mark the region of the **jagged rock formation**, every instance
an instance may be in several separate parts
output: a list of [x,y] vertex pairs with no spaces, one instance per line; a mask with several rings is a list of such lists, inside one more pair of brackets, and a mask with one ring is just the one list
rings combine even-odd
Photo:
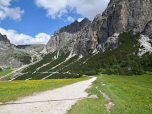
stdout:
[[15,49],[15,45],[11,44],[6,35],[2,35],[0,32],[0,50],[6,50],[12,48],[10,49]]
[[[103,13],[99,14],[94,18],[93,22],[89,23],[86,24],[83,29],[80,29],[79,33],[77,27],[82,24],[80,24],[76,21],[72,24],[66,27],[62,28],[55,32],[54,36],[52,36],[46,47],[49,53],[56,50],[60,50],[60,52],[67,52],[73,50],[73,52],[78,54],[87,55],[89,52],[89,50],[93,50],[97,49],[98,51],[103,52],[107,49],[114,49],[118,46],[116,34],[118,34],[122,32],[132,30],[131,34],[135,34],[139,32],[144,35],[151,36],[152,34],[151,29],[152,31],[152,1],[150,0],[110,0],[108,6]],[[113,41],[109,41],[109,37],[113,37]],[[70,27],[72,26],[76,27],[75,31],[73,27]],[[74,34],[70,34],[73,33],[76,32],[78,33]]]
[[29,63],[30,59],[30,58],[29,54],[16,48],[16,46],[12,44],[11,44],[6,35],[4,35],[0,34],[0,67],[10,67],[14,68],[15,67],[19,67],[25,64],[27,63],[25,62]]
[[[86,18],[84,19],[80,22],[76,21],[70,25],[64,27],[56,31],[55,30],[54,36],[51,36],[51,38],[47,45],[46,44],[46,48],[48,52],[52,52],[56,50],[60,50],[68,45],[66,44],[70,42],[75,42],[77,37],[77,34],[86,26],[92,22],[90,21]],[[69,48],[70,47],[71,48],[67,50],[70,51],[72,49],[70,45]]]
[[8,40],[6,35],[2,35],[0,32],[0,41],[3,41],[9,43],[11,42]]
[[65,32],[72,33],[76,33],[80,31],[91,22],[89,19],[85,18],[80,22],[77,21],[77,20],[73,23],[62,28],[54,32],[56,33],[53,35],[59,34]]

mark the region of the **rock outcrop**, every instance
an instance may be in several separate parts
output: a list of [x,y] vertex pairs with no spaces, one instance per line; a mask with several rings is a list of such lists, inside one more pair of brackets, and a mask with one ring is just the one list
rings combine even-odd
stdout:
[[27,59],[31,59],[30,58],[29,54],[25,52],[20,50],[19,48],[18,50],[14,44],[11,44],[6,35],[4,35],[0,34],[0,67],[4,67],[5,68],[10,67],[14,68],[15,67],[19,67],[25,64],[27,64],[25,63],[31,61],[29,60]]
[[11,42],[8,40],[6,35],[2,35],[0,32],[0,41],[3,41],[9,43]]
[[52,52],[56,50],[58,50],[58,51],[62,49],[67,47],[68,46],[67,52],[71,50],[72,48],[73,50],[73,44],[68,44],[70,43],[78,41],[76,40],[77,36],[81,30],[89,24],[92,22],[90,21],[86,18],[85,18],[80,22],[76,21],[70,25],[64,27],[56,31],[55,30],[54,36],[51,36],[51,38],[48,43],[47,42],[46,48],[48,52]]
[[[55,32],[54,36],[52,36],[46,47],[48,51],[49,52],[57,50],[59,50],[66,53],[67,52],[71,50],[75,53],[85,55],[89,54],[89,50],[93,50],[97,49],[100,52],[104,52],[107,48],[109,49],[113,49],[117,48],[118,44],[117,45],[118,34],[125,31],[132,31],[132,34],[135,34],[139,32],[144,35],[151,36],[152,34],[151,29],[152,31],[152,0],[110,0],[108,6],[103,13],[97,14],[93,21],[91,23],[87,23],[82,30],[78,32],[77,28],[80,24],[76,21],[72,24],[66,27],[62,28]],[[69,28],[71,25],[75,27],[73,28]],[[112,40],[108,40],[112,38]]]
[[87,25],[91,22],[89,19],[85,18],[80,22],[77,21],[77,20],[73,23],[62,28],[54,32],[56,33],[53,35],[59,34],[65,32],[72,33],[76,33],[80,31]]

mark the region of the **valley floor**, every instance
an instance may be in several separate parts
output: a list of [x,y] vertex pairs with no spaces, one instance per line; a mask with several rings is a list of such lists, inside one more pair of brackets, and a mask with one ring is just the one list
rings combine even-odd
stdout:
[[39,93],[41,94],[36,94],[32,96],[26,97],[20,100],[12,102],[8,102],[11,104],[8,104],[0,106],[0,113],[3,114],[41,114],[65,114],[71,107],[73,105],[80,99],[84,97],[87,97],[88,94],[85,92],[84,91],[90,86],[92,82],[96,80],[96,77],[91,78],[91,79],[79,82],[69,85],[59,88],[53,90],[49,90],[45,92]]
[[96,81],[93,82],[92,86],[88,89],[86,90],[89,95],[97,95],[98,97],[98,99],[90,99],[86,98],[79,101],[74,105],[72,107],[68,112],[67,114],[108,114],[108,112],[106,108],[108,103],[103,96],[99,90],[105,93],[109,96],[111,100],[114,104],[114,106],[110,109],[110,113],[113,114],[151,114],[152,110],[152,74],[150,73],[146,73],[148,74],[140,75],[127,76],[109,75],[98,75]]

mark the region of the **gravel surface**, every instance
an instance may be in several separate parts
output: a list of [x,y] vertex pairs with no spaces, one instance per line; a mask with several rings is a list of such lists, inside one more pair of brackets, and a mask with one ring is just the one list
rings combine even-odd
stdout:
[[35,95],[26,97],[20,100],[12,102],[9,102],[10,104],[0,106],[0,114],[65,114],[71,107],[73,105],[77,102],[79,98],[87,97],[88,94],[84,91],[92,84],[92,82],[96,80],[96,77],[94,77],[88,80],[79,82],[69,85],[59,88],[52,90],[47,91],[40,93],[36,93]]

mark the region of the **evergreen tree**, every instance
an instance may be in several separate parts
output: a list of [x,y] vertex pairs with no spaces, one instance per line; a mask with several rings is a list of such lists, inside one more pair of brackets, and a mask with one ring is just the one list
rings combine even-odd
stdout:
[[126,61],[126,65],[127,67],[131,67],[131,61],[129,56],[127,56]]
[[139,67],[137,63],[135,63],[132,69],[132,70],[134,74],[138,74],[138,71]]
[[117,60],[115,56],[113,56],[113,64],[117,65],[115,64],[117,64]]

